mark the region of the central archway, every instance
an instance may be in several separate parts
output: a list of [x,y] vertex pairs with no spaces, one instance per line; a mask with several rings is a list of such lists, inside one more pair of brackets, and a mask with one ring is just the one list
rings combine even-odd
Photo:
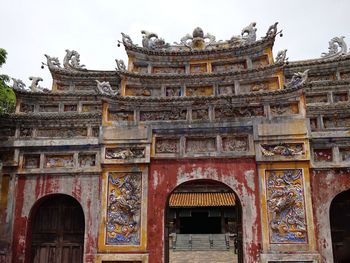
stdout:
[[220,257],[220,262],[243,262],[241,208],[239,200],[233,190],[226,185],[218,181],[201,179],[187,182],[180,185],[169,195],[165,216],[165,262],[176,263],[184,260],[187,256],[190,263],[195,252],[197,258],[203,253],[203,260],[208,262],[208,251],[213,257]]
[[31,249],[27,253],[27,262],[34,263],[78,263],[83,262],[84,238],[84,231],[85,227],[84,214],[79,202],[70,196],[62,194],[55,194],[43,198],[37,202],[32,209],[30,217],[30,226],[28,234],[28,243],[31,244]]

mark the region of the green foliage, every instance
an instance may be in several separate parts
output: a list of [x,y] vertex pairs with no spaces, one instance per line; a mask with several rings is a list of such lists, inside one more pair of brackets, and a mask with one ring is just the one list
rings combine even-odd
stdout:
[[6,113],[10,113],[14,112],[16,103],[16,99],[14,91],[10,87],[1,85],[0,83],[0,114]]
[[[0,74],[0,114],[9,113],[10,113],[14,112],[16,103],[16,99],[14,91],[6,84],[9,80],[9,76]],[[0,48],[0,67],[6,62],[7,54],[6,50]]]

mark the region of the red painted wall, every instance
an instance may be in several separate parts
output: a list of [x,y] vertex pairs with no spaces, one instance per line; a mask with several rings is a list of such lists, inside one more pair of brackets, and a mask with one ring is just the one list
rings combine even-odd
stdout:
[[333,262],[332,242],[331,238],[329,209],[332,201],[336,195],[346,190],[350,189],[350,169],[333,169],[331,170],[312,170],[311,174],[311,183],[313,207],[316,233],[316,237],[318,249],[322,257],[322,263]]
[[34,175],[30,176],[19,176],[16,183],[15,198],[14,225],[12,251],[13,252],[12,263],[18,263],[29,262],[27,250],[30,250],[30,239],[27,235],[29,230],[29,218],[33,208],[38,200],[50,194],[66,194],[75,198],[81,205],[83,209],[85,218],[85,231],[84,258],[86,263],[94,262],[94,257],[97,247],[97,243],[98,213],[95,212],[100,210],[100,188],[99,177],[79,177],[78,175],[68,176],[45,176],[41,175],[39,176]]
[[150,263],[164,262],[164,213],[167,205],[167,201],[170,194],[178,185],[187,181],[202,179],[212,179],[223,183],[227,185],[235,191],[239,198],[242,206],[243,236],[244,263],[257,263],[261,240],[261,234],[259,194],[259,187],[255,159],[244,158],[246,159],[209,159],[183,160],[179,161],[175,160],[151,160],[148,188],[148,246]]

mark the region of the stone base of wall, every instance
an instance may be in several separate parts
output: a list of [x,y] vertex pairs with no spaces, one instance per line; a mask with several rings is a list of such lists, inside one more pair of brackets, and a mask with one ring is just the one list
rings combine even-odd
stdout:
[[210,251],[212,250],[204,251],[176,251],[170,250],[169,253],[169,262],[172,263],[202,263],[206,262],[217,263],[236,263],[238,262],[238,258],[237,254],[236,253],[235,255],[233,250],[221,251]]

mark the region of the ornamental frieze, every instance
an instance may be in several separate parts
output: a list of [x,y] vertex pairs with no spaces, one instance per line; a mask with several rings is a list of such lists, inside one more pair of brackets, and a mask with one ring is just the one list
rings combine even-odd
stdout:
[[141,215],[142,175],[139,173],[118,173],[110,172],[108,174],[107,191],[108,201],[107,199],[106,220],[105,228],[106,236],[105,244],[110,245],[140,245],[141,225],[140,227],[141,219]]
[[308,243],[306,218],[305,213],[305,204],[303,180],[303,173],[302,169],[286,169],[284,170],[269,170],[265,171],[267,203],[267,208],[270,243],[281,243],[285,244],[292,243]]

